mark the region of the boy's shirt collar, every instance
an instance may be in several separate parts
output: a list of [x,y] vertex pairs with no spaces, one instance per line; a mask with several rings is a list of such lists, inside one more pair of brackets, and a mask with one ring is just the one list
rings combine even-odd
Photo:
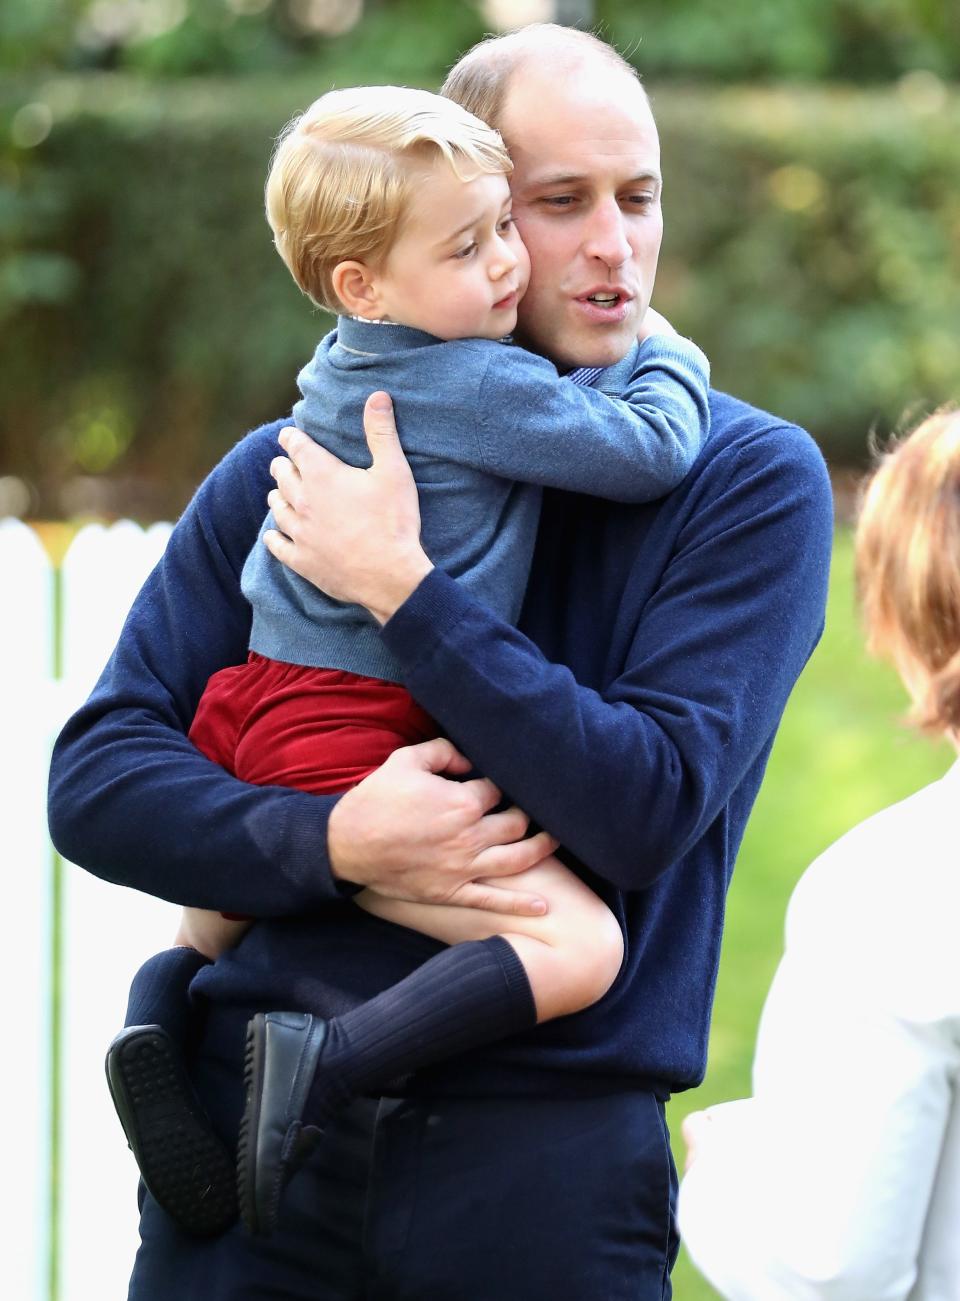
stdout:
[[[336,328],[337,342],[347,350],[366,355],[378,355],[403,350],[430,347],[445,341],[421,329],[394,322],[374,321],[356,317],[342,315],[337,318]],[[623,390],[633,373],[635,357],[639,344],[635,344],[622,360],[609,367],[580,367],[567,372],[566,376],[579,385],[596,387],[602,391],[616,394]],[[501,341],[510,345],[510,336]]]
[[350,316],[338,316],[336,326],[337,342],[349,350],[368,355],[391,353],[400,350],[420,348],[436,345],[444,341],[429,333],[416,328],[393,322],[367,320]]

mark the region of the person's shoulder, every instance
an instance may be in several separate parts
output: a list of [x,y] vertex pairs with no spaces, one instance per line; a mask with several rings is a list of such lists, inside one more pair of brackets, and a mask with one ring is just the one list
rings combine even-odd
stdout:
[[271,484],[269,466],[275,456],[283,453],[277,439],[281,430],[294,424],[289,416],[257,427],[239,439],[211,470],[198,488],[187,511],[202,517],[212,512],[225,520],[232,514],[240,515],[248,511],[262,515],[266,513],[266,494]]
[[734,510],[742,509],[744,492],[751,498],[753,511],[763,511],[765,503],[776,503],[792,512],[803,509],[816,529],[832,529],[833,510],[832,493],[827,465],[815,440],[800,426],[717,390],[710,390],[711,432],[691,470],[677,491],[681,498],[698,505],[729,499]]
[[890,1005],[915,1016],[920,1005],[929,1012],[932,999],[942,1009],[941,993],[947,998],[947,1013],[960,1017],[960,950],[954,941],[955,919],[960,903],[960,863],[953,831],[960,778],[960,766],[938,780],[868,817],[838,839],[814,861],[797,884],[787,910],[786,945],[816,948],[818,963],[844,972],[844,979],[871,983]]
[[278,435],[283,428],[293,426],[292,416],[287,416],[259,426],[249,431],[230,448],[214,468],[211,475],[222,474],[252,473],[260,474],[273,458],[282,452],[278,442]]
[[714,457],[753,452],[768,455],[773,452],[819,468],[825,465],[823,456],[816,442],[806,430],[796,424],[719,390],[710,389],[711,436],[706,446]]

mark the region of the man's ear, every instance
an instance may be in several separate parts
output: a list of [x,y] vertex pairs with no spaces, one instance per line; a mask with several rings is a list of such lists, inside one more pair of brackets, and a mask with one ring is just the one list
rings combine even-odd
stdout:
[[331,275],[332,287],[347,314],[367,319],[378,319],[383,316],[378,285],[378,278],[368,265],[355,260],[349,260],[337,264]]

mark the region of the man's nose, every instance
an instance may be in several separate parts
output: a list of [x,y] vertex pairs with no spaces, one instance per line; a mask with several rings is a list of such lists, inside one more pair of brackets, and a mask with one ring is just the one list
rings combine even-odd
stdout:
[[611,271],[621,266],[631,255],[631,246],[627,238],[625,218],[616,200],[611,198],[597,204],[589,215],[584,250],[588,256],[602,260]]

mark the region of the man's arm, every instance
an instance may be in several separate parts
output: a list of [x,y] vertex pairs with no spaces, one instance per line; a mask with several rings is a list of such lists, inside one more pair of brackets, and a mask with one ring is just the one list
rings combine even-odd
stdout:
[[64,856],[102,877],[178,903],[261,916],[292,914],[344,896],[336,877],[347,875],[364,852],[376,859],[368,870],[391,870],[395,892],[419,898],[433,896],[509,912],[538,912],[533,898],[469,882],[521,870],[551,851],[555,843],[544,835],[514,844],[526,831],[527,819],[516,809],[492,813],[501,795],[490,781],[452,782],[440,774],[464,775],[471,765],[445,740],[395,754],[385,781],[375,773],[368,781],[378,813],[377,827],[389,826],[392,833],[378,844],[372,824],[355,837],[341,835],[328,852],[328,822],[338,800],[278,787],[255,787],[239,781],[200,754],[186,736],[196,705],[210,674],[246,657],[250,614],[239,585],[240,572],[262,522],[278,423],[252,434],[232,451],[205,482],[175,529],[164,556],[138,595],[114,652],[89,700],[67,723],[55,747],[50,776],[49,810],[52,839]]
[[[313,450],[295,431],[280,437],[293,459],[274,462],[278,488],[270,496],[280,530],[264,539],[273,553],[336,598],[361,602],[385,625],[384,638],[406,669],[406,684],[478,766],[597,874],[625,889],[643,888],[698,841],[769,743],[790,691],[821,632],[832,531],[829,485],[820,453],[801,430],[774,425],[710,458],[686,500],[698,500],[654,595],[642,609],[622,674],[603,695],[578,684],[568,668],[547,662],[536,646],[430,567],[395,503],[415,493],[387,410],[376,410],[376,396],[368,404],[369,437],[374,458],[371,470],[355,470]],[[311,503],[320,493],[325,503],[321,530]],[[387,512],[389,529],[377,522]]]

